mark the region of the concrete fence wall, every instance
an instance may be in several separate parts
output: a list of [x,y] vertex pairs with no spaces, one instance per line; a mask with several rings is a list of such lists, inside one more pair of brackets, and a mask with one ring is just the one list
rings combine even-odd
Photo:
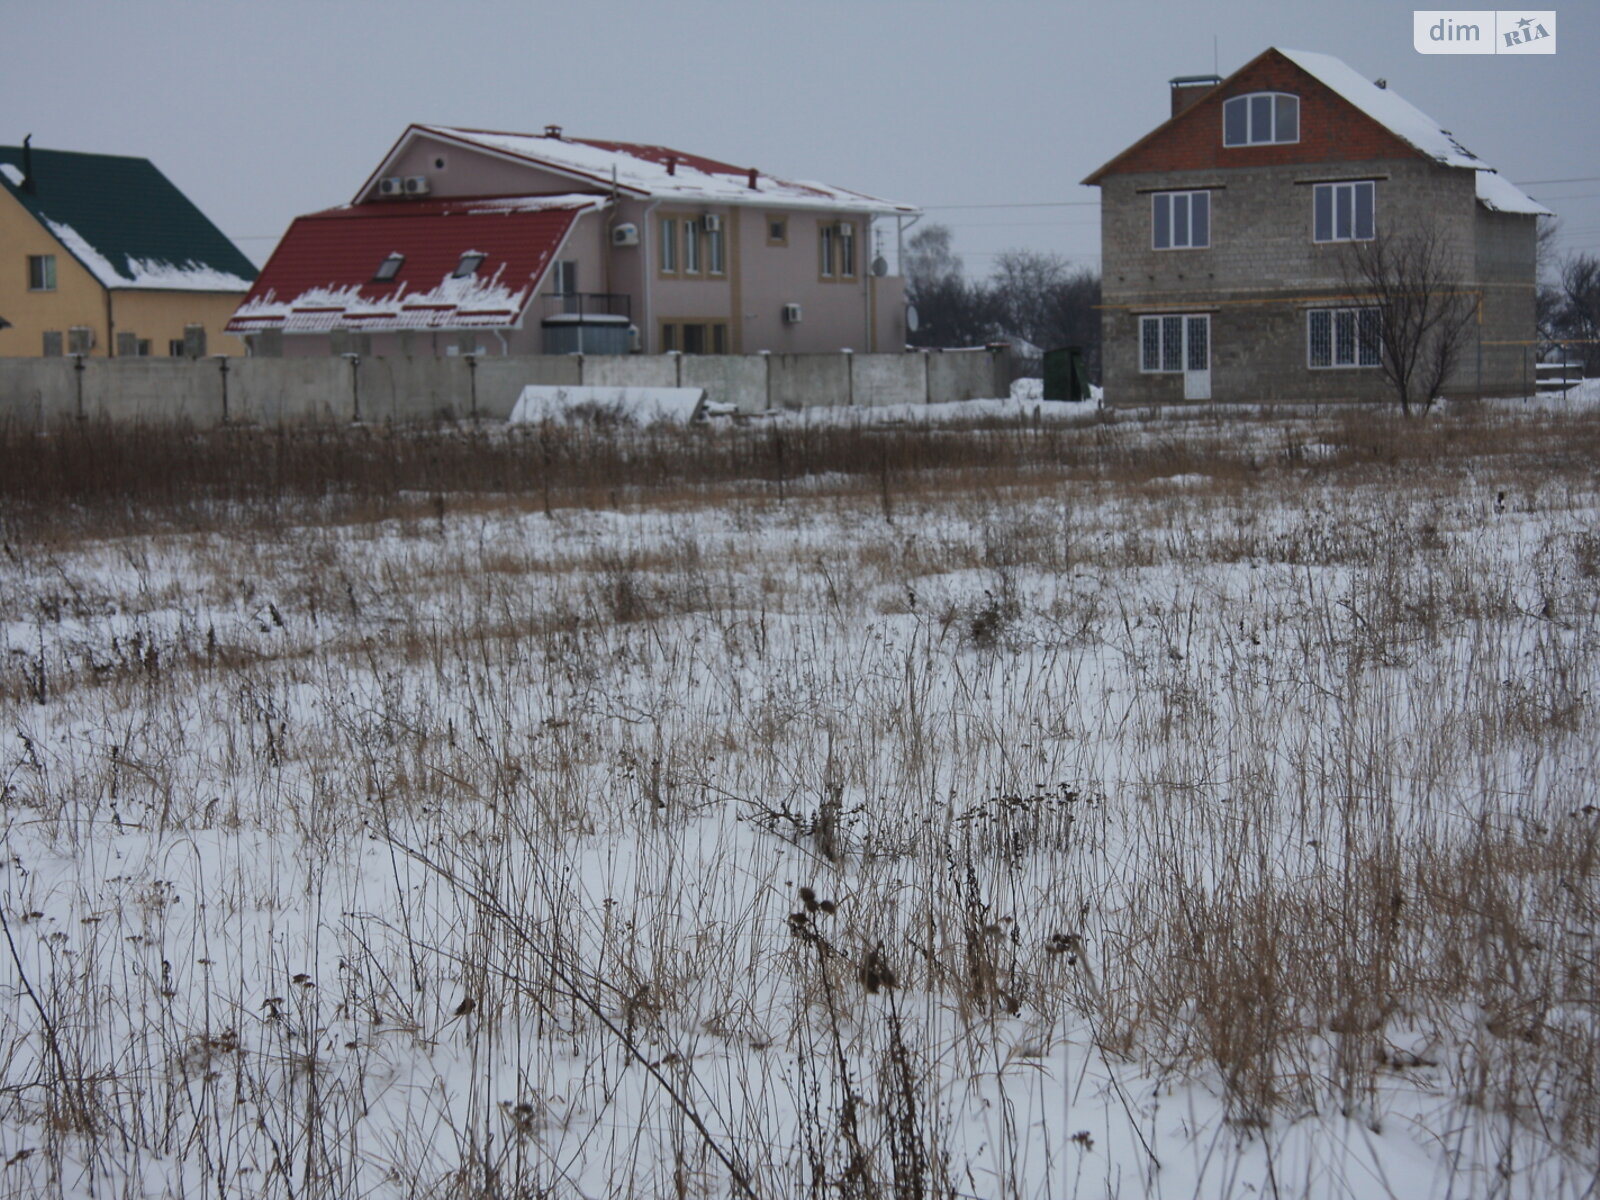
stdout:
[[883,354],[766,354],[742,356],[624,356],[273,358],[142,359],[0,358],[0,418],[43,424],[74,417],[123,421],[183,419],[200,426],[232,421],[266,424],[299,421],[409,422],[436,419],[507,418],[525,385],[696,386],[705,388],[711,402],[729,404],[745,414],[823,406],[918,404],[1007,395],[1009,370],[1003,349]]

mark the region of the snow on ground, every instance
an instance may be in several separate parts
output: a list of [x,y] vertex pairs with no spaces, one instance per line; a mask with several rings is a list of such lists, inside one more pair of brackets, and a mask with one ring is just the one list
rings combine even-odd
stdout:
[[[1288,466],[1227,487],[1228,463],[1135,484],[1059,480],[859,501],[847,493],[615,511],[465,512],[435,521],[11,546],[0,568],[0,783],[5,821],[0,1196],[352,1195],[1581,1196],[1594,1194],[1595,876],[1598,495],[1592,478],[1528,474],[1498,462],[1345,481],[1302,449],[1332,444],[1329,427],[1238,429]],[[956,421],[1032,414],[1028,398],[939,407]],[[918,420],[908,413],[811,411],[781,421]],[[1184,425],[1122,416],[1155,453]],[[1592,392],[1504,411],[1594,407]]]

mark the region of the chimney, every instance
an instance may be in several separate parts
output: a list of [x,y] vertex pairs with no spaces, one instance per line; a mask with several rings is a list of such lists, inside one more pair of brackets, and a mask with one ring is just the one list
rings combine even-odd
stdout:
[[22,148],[23,154],[22,172],[24,177],[19,189],[30,194],[35,191],[33,170],[31,154],[31,132],[23,140]]
[[677,155],[669,155],[666,162],[666,171],[669,176],[675,176],[677,163]]
[[1175,117],[1187,110],[1206,96],[1222,82],[1221,77],[1216,75],[1174,77],[1169,81],[1171,92],[1171,116]]
[[748,172],[748,190],[757,190],[758,169],[751,167]]
[[549,124],[545,126],[544,137],[560,140],[562,137],[562,126],[555,124]]

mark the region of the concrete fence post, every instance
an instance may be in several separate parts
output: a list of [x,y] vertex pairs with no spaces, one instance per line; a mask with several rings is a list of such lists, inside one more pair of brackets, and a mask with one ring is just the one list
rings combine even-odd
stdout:
[[74,356],[76,411],[76,417],[80,422],[86,419],[84,392],[84,375],[85,369],[84,356],[80,354]]
[[226,356],[218,355],[217,360],[219,369],[221,410],[221,424],[226,425],[230,420],[228,386],[228,380],[229,368]]

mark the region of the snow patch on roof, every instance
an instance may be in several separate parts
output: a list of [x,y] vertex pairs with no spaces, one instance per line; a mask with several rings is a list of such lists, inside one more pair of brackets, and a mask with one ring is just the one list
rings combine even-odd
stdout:
[[0,163],[0,173],[14,186],[20,188],[26,180],[26,176],[19,167],[11,163]]
[[1279,48],[1279,52],[1352,104],[1424,153],[1446,165],[1474,169],[1487,166],[1430,117],[1390,89],[1378,87],[1342,61],[1330,55]]
[[[750,170],[653,147],[632,147],[617,143],[602,145],[571,138],[419,125],[418,131],[520,158],[560,171],[590,179],[603,186],[614,184],[625,192],[674,199],[732,204],[769,205],[839,211],[912,214],[917,208],[822,183],[786,180],[757,172],[755,189],[750,188]],[[701,164],[727,167],[726,171],[705,169]],[[667,164],[663,158],[674,159],[671,172]]]
[[69,224],[47,218],[46,224],[58,241],[106,288],[230,292],[248,292],[251,281],[225,271],[192,261],[180,265],[159,260],[126,259],[126,272],[114,265]]
[[289,299],[279,299],[273,290],[249,300],[235,312],[228,326],[242,332],[263,328],[280,328],[289,333],[320,333],[342,328],[383,331],[476,327],[509,327],[515,325],[531,294],[533,279],[516,289],[504,284],[499,270],[489,278],[446,276],[432,289],[407,293],[403,285],[397,294],[376,299],[363,298],[361,284],[311,288]]
[[1444,165],[1479,171],[1476,186],[1478,200],[1493,211],[1551,216],[1550,211],[1530,198],[1465,147],[1451,133],[1392,90],[1370,82],[1343,61],[1325,54],[1279,48],[1280,53],[1393,133]]
[[1476,194],[1479,201],[1491,211],[1549,216],[1553,215],[1551,210],[1529,197],[1509,181],[1493,170],[1480,170],[1476,177]]

